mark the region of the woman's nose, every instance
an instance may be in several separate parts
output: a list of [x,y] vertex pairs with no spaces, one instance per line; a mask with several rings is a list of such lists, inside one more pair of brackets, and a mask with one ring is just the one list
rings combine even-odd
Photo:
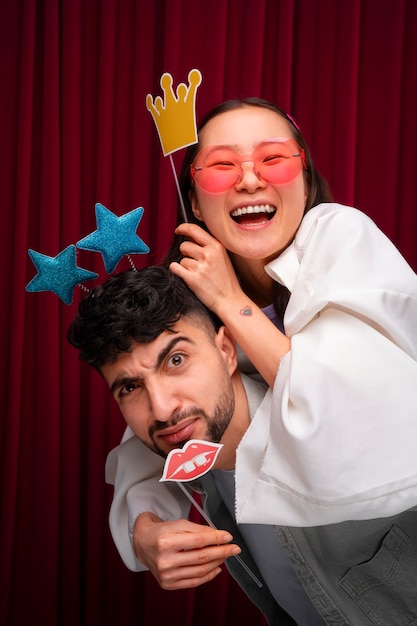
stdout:
[[255,191],[260,188],[264,188],[266,185],[265,181],[257,174],[256,169],[256,165],[254,161],[247,160],[241,163],[241,173],[235,187],[239,190],[245,190],[251,192]]

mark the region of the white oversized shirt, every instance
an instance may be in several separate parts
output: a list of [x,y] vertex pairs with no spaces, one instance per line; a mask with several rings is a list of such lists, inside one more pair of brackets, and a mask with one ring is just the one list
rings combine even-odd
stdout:
[[337,204],[321,204],[307,213],[291,246],[265,268],[267,272],[290,290],[291,295],[284,319],[285,332],[291,340],[291,350],[281,361],[273,389],[268,391],[237,451],[236,472],[236,516],[238,523],[259,523],[298,526],[314,526],[346,521],[390,516],[409,508],[417,502],[417,277],[393,245],[362,212]]

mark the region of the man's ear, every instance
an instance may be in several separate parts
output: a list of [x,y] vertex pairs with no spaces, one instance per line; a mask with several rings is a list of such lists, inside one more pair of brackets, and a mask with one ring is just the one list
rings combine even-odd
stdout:
[[199,221],[204,221],[202,217],[197,198],[195,193],[194,190],[190,190],[189,195],[189,197],[193,214]]
[[229,329],[224,326],[221,326],[216,336],[216,344],[222,355],[228,370],[231,376],[235,372],[238,366],[238,361],[237,354],[236,343]]

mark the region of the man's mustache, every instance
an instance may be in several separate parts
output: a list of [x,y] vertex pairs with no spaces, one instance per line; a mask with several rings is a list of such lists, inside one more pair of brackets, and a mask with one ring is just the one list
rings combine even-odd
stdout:
[[160,421],[155,422],[149,429],[149,435],[152,437],[154,433],[175,426],[182,421],[191,417],[201,417],[208,418],[204,410],[198,407],[190,407],[178,412],[172,416],[170,420],[165,422]]

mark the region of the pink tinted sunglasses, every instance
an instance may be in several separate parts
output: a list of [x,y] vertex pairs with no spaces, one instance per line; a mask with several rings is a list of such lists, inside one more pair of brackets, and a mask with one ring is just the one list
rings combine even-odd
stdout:
[[306,159],[304,150],[300,149],[295,139],[278,137],[265,140],[259,144],[252,155],[240,155],[229,146],[208,146],[199,152],[190,168],[191,179],[205,190],[212,193],[222,193],[242,181],[243,175],[242,164],[248,162],[253,163],[255,174],[261,179],[269,183],[278,184],[286,184],[292,181],[298,174],[302,168],[306,169]]

